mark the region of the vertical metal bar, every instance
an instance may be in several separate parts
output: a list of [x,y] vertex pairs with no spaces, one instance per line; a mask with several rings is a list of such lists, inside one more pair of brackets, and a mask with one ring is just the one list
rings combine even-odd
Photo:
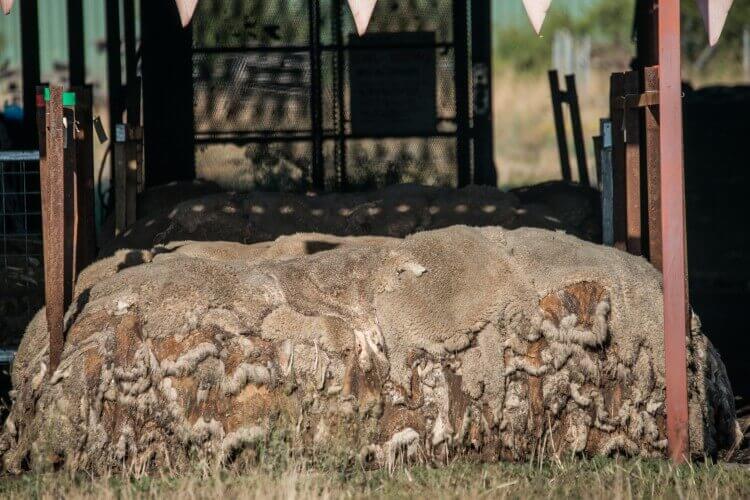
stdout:
[[[625,182],[626,204],[627,238],[627,251],[635,255],[642,255],[642,242],[643,236],[641,204],[642,195],[641,186],[640,116],[641,112],[640,108],[634,107],[630,108],[625,107],[624,111],[625,157]],[[624,89],[625,95],[640,95],[640,78],[637,70],[624,73]]]
[[139,89],[140,83],[137,77],[136,25],[134,0],[124,0],[123,5],[124,36],[125,42],[125,56],[126,76],[127,94],[126,98],[127,102],[127,123],[130,125],[139,125],[140,113],[140,93]]
[[342,24],[344,13],[343,8],[343,4],[341,0],[332,0],[332,10],[334,38],[334,42],[336,45],[336,62],[335,75],[336,81],[335,90],[335,94],[337,113],[336,119],[337,133],[338,134],[336,152],[337,156],[336,160],[337,168],[337,186],[339,190],[346,190],[348,184],[347,159],[346,124],[345,74],[346,68]]
[[69,78],[71,86],[80,86],[85,84],[86,75],[85,56],[85,49],[83,0],[67,0],[68,34],[69,68]]
[[[646,204],[647,218],[648,254],[650,262],[659,270],[663,270],[662,247],[661,206],[660,161],[659,156],[659,106],[647,106],[644,111],[644,131],[645,153],[642,157],[643,165],[642,170],[645,174],[647,200]],[[658,66],[644,67],[643,87],[645,92],[659,92]]]
[[63,262],[65,287],[64,292],[64,301],[66,311],[71,302],[75,285],[76,274],[75,270],[77,266],[76,259],[78,248],[79,223],[77,182],[77,166],[75,136],[75,125],[76,121],[75,106],[63,106],[64,139],[64,146],[63,159],[64,163],[63,178],[63,186],[56,188],[62,190],[65,204],[63,213],[64,217],[63,225],[64,241],[64,255]]
[[552,70],[548,72],[551,93],[552,107],[559,153],[561,171],[563,180],[569,182],[572,180],[568,147],[562,108],[562,94],[560,90],[558,74],[556,70]]
[[659,48],[660,76],[659,80],[660,96],[660,146],[663,244],[665,365],[667,429],[670,457],[677,462],[689,460],[689,441],[686,354],[686,340],[689,330],[685,204],[682,111],[680,20],[680,0],[659,0]]
[[745,25],[743,29],[743,38],[742,36],[743,44],[743,71],[744,77],[746,82],[750,82],[750,26]]
[[[110,133],[109,131],[111,154],[111,171],[112,177],[109,183],[116,182],[115,167],[118,160],[117,155],[121,153],[116,150],[114,139],[116,135],[116,126],[122,119],[123,106],[122,101],[122,69],[119,0],[106,0],[105,8],[107,39],[107,86],[108,92]],[[116,203],[117,193],[116,188],[111,191],[114,195]]]
[[497,173],[494,161],[493,130],[492,114],[493,110],[492,83],[492,38],[491,34],[492,18],[492,2],[484,0],[471,0],[472,70],[473,100],[473,129],[474,183],[482,185],[497,186]]
[[468,0],[453,0],[452,18],[453,24],[453,40],[455,80],[456,115],[456,128],[457,183],[459,188],[471,184],[471,171],[469,89],[468,33]]
[[614,239],[614,246],[621,250],[627,250],[627,231],[625,163],[624,124],[623,108],[620,104],[624,97],[624,73],[612,73],[610,81],[610,116],[612,124],[612,139],[613,201]]
[[604,245],[610,246],[614,246],[615,242],[614,215],[614,187],[613,164],[613,128],[611,120],[603,119],[600,124],[602,148],[601,157],[601,178],[602,214],[602,241]]
[[121,235],[127,226],[127,210],[128,200],[127,191],[128,165],[126,152],[127,144],[127,133],[125,124],[117,124],[115,131],[114,142],[114,164],[115,212],[115,235]]
[[40,83],[39,19],[38,14],[38,0],[23,0],[19,4],[21,27],[22,66],[23,105],[24,109],[24,142],[29,141],[22,146],[32,149],[38,147],[38,126],[35,113],[32,111],[36,109],[36,88]]
[[96,231],[94,203],[94,178],[93,103],[92,87],[89,85],[73,88],[76,95],[76,117],[80,134],[76,142],[76,157],[78,230],[76,264],[76,274],[93,262],[96,256]]
[[601,188],[601,170],[602,166],[601,164],[602,142],[602,136],[596,136],[592,138],[593,140],[594,154],[595,160],[596,178],[593,184]]
[[567,100],[571,116],[571,124],[574,144],[577,160],[579,179],[579,183],[590,187],[590,182],[588,170],[582,123],[581,121],[580,108],[577,93],[575,74],[565,75]]
[[193,90],[193,26],[182,27],[178,11],[172,1],[140,0],[141,28],[141,60],[143,79],[143,128],[148,132],[144,135],[145,171],[145,185],[151,187],[174,181],[193,180],[195,176],[195,148]]
[[322,150],[323,123],[322,110],[322,97],[321,88],[322,84],[320,50],[320,9],[319,0],[308,0],[309,42],[310,48],[309,52],[311,72],[311,85],[310,102],[311,110],[312,146],[313,150],[311,179],[315,190],[325,190],[325,175]]
[[43,137],[46,141],[45,154],[40,157],[40,182],[42,205],[42,219],[46,310],[49,338],[49,349],[50,375],[54,372],[60,361],[64,342],[65,287],[65,222],[64,137],[62,95],[62,87],[52,86],[50,90],[50,99],[46,106],[45,132]]

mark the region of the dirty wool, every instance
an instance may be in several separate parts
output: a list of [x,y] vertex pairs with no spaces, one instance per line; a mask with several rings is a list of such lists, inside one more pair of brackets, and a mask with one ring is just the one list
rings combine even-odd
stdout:
[[[405,237],[339,237],[310,233],[283,237],[267,243],[177,242],[147,250],[122,251],[89,267],[79,279],[76,300],[68,313],[65,348],[60,366],[49,374],[47,337],[43,311],[29,324],[13,368],[13,404],[0,437],[1,462],[8,472],[54,468],[103,472],[126,468],[141,470],[188,468],[197,460],[224,465],[242,459],[279,436],[305,450],[345,449],[351,459],[376,468],[411,461],[438,463],[462,454],[486,461],[523,460],[542,455],[599,455],[662,456],[666,454],[661,276],[645,260],[560,233],[537,229],[474,228],[455,226]],[[732,393],[723,364],[694,315],[688,338],[691,451],[695,456],[712,455],[736,445],[739,434]]]

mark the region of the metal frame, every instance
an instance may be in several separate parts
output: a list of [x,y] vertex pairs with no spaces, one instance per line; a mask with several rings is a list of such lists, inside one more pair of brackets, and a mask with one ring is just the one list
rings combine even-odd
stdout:
[[[492,127],[491,116],[478,121],[475,115],[472,127],[472,69],[482,64],[490,69],[490,37],[475,37],[472,30],[472,42],[484,42],[487,50],[469,53],[469,3],[474,8],[483,1],[475,0],[452,0],[454,33],[451,41],[431,44],[413,43],[396,46],[388,44],[349,45],[343,38],[342,16],[347,15],[343,0],[332,0],[331,5],[333,43],[321,43],[320,25],[320,0],[308,0],[309,45],[193,47],[193,54],[290,53],[309,53],[311,68],[310,96],[311,114],[310,128],[301,130],[221,131],[208,131],[195,134],[195,145],[222,144],[235,144],[239,145],[298,142],[311,142],[313,151],[311,178],[313,186],[320,190],[324,189],[325,177],[323,143],[334,141],[334,158],[335,176],[333,188],[346,190],[349,178],[346,167],[348,141],[366,139],[456,138],[457,182],[460,187],[471,183],[496,184],[496,175],[492,159]],[[456,132],[434,131],[422,134],[409,133],[359,134],[347,132],[345,89],[345,63],[349,52],[361,50],[394,49],[400,48],[429,48],[444,52],[452,49],[455,53],[456,97],[456,117],[438,117],[438,121],[456,123]],[[337,95],[334,104],[333,128],[324,126],[321,92],[320,59],[326,54],[332,54],[334,63],[333,85]],[[472,28],[486,19],[472,15]],[[476,165],[486,163],[491,167],[477,170]],[[475,171],[472,177],[472,158],[474,158]],[[465,44],[455,42],[466,38]],[[491,93],[488,97],[491,111]]]
[[667,424],[667,433],[670,457],[678,463],[689,459],[689,443],[687,377],[687,357],[686,340],[689,333],[689,303],[688,294],[684,171],[680,25],[680,0],[659,0],[658,17],[658,33],[660,112],[660,158],[663,253],[665,365]]

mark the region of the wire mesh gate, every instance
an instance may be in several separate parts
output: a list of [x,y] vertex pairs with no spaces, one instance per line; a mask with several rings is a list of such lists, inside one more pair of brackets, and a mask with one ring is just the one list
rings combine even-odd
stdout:
[[[222,179],[239,187],[345,189],[405,182],[452,185],[468,185],[471,175],[470,40],[468,1],[422,0],[379,2],[366,37],[358,38],[345,0],[214,0],[200,3],[193,25],[194,107],[198,176]],[[417,66],[411,69],[435,87],[422,93],[416,85],[412,90],[417,101],[428,92],[434,108],[431,127],[398,127],[398,120],[375,127],[358,127],[358,104],[373,89],[359,86],[356,71],[369,65],[396,73],[409,69],[410,56]],[[406,98],[404,111],[429,121],[429,114],[408,108],[419,105]],[[407,84],[419,78],[404,77]]]

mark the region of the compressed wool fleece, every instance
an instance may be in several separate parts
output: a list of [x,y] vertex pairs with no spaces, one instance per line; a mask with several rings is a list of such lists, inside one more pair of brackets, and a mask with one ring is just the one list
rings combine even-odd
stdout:
[[[340,237],[313,233],[290,236],[260,244],[175,242],[147,250],[122,251],[89,267],[80,277],[76,300],[67,315],[67,335],[62,361],[55,373],[48,373],[48,344],[43,311],[30,323],[13,367],[13,404],[0,438],[1,461],[9,473],[54,466],[86,471],[185,469],[198,459],[227,464],[280,437],[302,450],[342,449],[367,465],[389,467],[409,459],[439,463],[462,453],[484,460],[525,460],[537,455],[605,455],[662,456],[666,454],[661,276],[643,259],[550,230],[452,227],[405,237]],[[694,456],[714,455],[737,444],[739,433],[731,388],[722,362],[694,318],[689,338],[690,444]]]

